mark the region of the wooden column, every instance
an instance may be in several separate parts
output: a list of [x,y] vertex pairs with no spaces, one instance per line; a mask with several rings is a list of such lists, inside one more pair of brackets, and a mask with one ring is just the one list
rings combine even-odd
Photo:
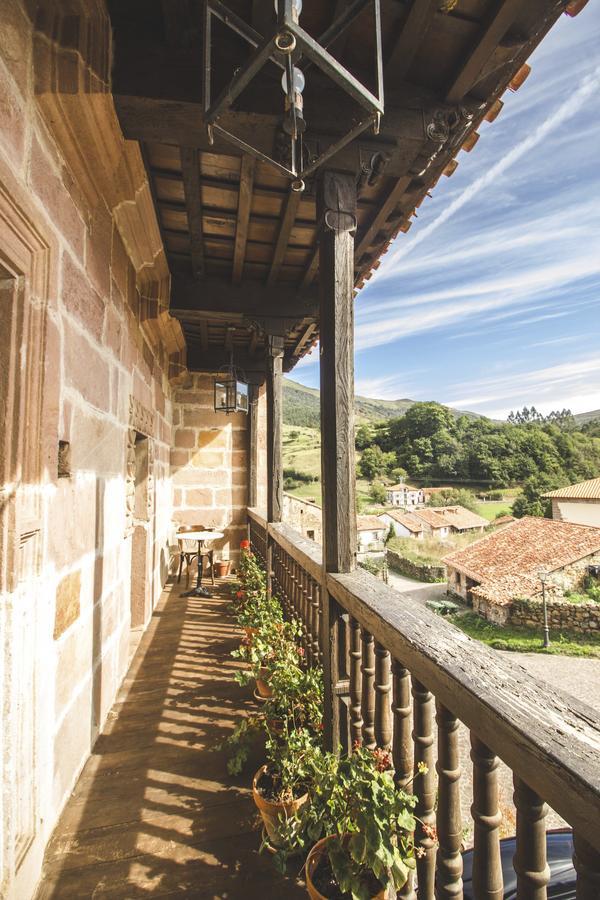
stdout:
[[248,439],[248,506],[252,508],[256,507],[258,500],[258,400],[259,388],[255,385],[249,385]]
[[[284,338],[269,334],[267,344],[267,472],[267,523],[279,523],[282,519],[283,493],[282,425],[283,376],[282,371]],[[267,546],[266,559],[267,581],[267,593],[271,597],[272,589],[273,559],[273,541],[269,535],[267,526]]]
[[[320,338],[321,355],[320,364],[321,441],[323,524],[323,564],[326,572],[349,573],[356,567],[355,453],[354,446],[354,326],[353,313],[354,235],[356,227],[356,186],[353,177],[325,171],[319,180],[317,202],[317,217],[319,224]],[[321,621],[325,687],[325,737],[329,747],[340,747],[340,705],[343,701],[340,691],[340,677],[338,655],[339,613],[336,602],[323,591]]]
[[282,518],[283,488],[282,453],[282,401],[283,379],[282,369],[284,341],[283,337],[269,335],[268,340],[267,404],[267,469],[268,491],[267,516],[269,523],[280,523]]

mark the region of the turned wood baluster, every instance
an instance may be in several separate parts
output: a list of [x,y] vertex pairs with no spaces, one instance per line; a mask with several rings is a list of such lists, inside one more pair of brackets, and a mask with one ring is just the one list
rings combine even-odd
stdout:
[[391,692],[391,677],[390,654],[380,643],[376,642],[375,647],[375,737],[377,746],[384,749],[389,750],[392,744]]
[[[394,659],[392,663],[393,683],[393,716],[394,720],[392,753],[395,772],[395,780],[400,787],[406,788],[412,794],[413,764],[411,682],[409,671],[401,663]],[[397,894],[403,900],[416,900],[416,894],[414,888],[414,879],[411,872],[406,883]]]
[[362,728],[361,695],[362,677],[361,672],[362,650],[360,628],[359,622],[350,616],[349,628],[350,686],[350,736],[352,745],[362,742]]
[[438,842],[436,884],[436,897],[440,900],[462,900],[463,895],[461,843],[462,837],[460,802],[460,766],[458,733],[459,723],[457,718],[442,704],[436,701],[436,718],[438,734],[438,753],[436,765],[438,776],[438,796],[437,819]]
[[315,597],[316,593],[314,580],[311,576],[307,576],[306,584],[307,594],[306,600],[307,604],[307,613],[309,617],[310,624],[309,635],[310,640],[308,657],[312,666],[318,665],[318,655],[319,651],[318,636],[318,599],[315,606]]
[[576,830],[574,836],[574,866],[577,873],[576,889],[577,900],[597,900],[600,896],[600,852],[591,846]]
[[517,874],[517,900],[546,900],[547,896],[546,886],[549,882],[550,872],[546,857],[546,833],[545,820],[547,813],[547,808],[543,800],[514,773],[514,801],[517,813],[516,830],[516,850],[513,860],[514,869]]
[[361,709],[362,721],[362,742],[367,748],[372,749],[376,747],[374,722],[375,704],[375,693],[374,689],[375,671],[374,637],[367,631],[361,628],[362,656],[362,664],[361,668],[362,676]]
[[291,559],[287,553],[283,553],[284,583],[284,593],[287,618],[291,618],[293,614],[292,595],[292,588]]
[[307,658],[309,658],[312,645],[312,636],[311,632],[312,622],[312,617],[309,599],[309,589],[310,577],[306,571],[302,569],[301,587],[302,605],[303,637],[303,646],[305,650]]
[[500,762],[491,749],[486,746],[475,734],[471,733],[471,758],[473,762],[473,803],[471,807],[471,814],[474,822],[473,891],[478,900],[503,900],[503,877],[501,863],[499,837],[499,829],[502,819],[498,803],[498,788],[497,769]]
[[313,591],[314,589],[314,606],[316,607],[317,625],[317,629],[316,631],[318,643],[318,661],[320,665],[324,664],[323,625],[323,603],[320,583],[314,582]]
[[[415,832],[415,846],[417,850],[417,879],[419,891],[419,900],[434,900],[435,876],[436,842],[426,831],[435,825],[435,782],[433,744],[433,720],[434,698],[425,686],[413,677],[412,682],[413,707],[414,711],[413,721],[414,763],[414,792],[417,797],[415,812],[419,820]],[[419,763],[424,764],[428,770],[423,774],[419,772]]]

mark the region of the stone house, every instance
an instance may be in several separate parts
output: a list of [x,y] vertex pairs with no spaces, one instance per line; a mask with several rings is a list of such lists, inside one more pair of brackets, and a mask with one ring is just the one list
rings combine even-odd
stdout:
[[596,478],[545,493],[544,497],[552,500],[552,518],[558,521],[571,522],[577,524],[600,527],[600,478]]
[[386,487],[386,498],[388,503],[395,507],[399,507],[406,510],[413,509],[424,504],[424,490],[402,483]]
[[300,498],[284,492],[283,497],[283,521],[288,524],[304,536],[320,544],[322,540],[322,508],[315,503]]
[[385,539],[388,532],[388,528],[381,520],[379,516],[365,515],[359,515],[357,518],[357,550],[359,554],[370,552],[382,552],[385,548]]
[[516,599],[540,598],[542,590],[540,571],[548,572],[547,597],[562,597],[565,590],[579,588],[583,580],[600,562],[600,529],[535,517],[524,517],[445,557],[444,561],[447,567],[449,590],[471,605],[483,616],[499,624],[505,624],[510,618],[512,604]]
[[421,508],[423,509],[414,510],[412,514],[423,524],[423,534],[441,540],[445,539],[452,532],[452,527],[450,521],[436,508]]

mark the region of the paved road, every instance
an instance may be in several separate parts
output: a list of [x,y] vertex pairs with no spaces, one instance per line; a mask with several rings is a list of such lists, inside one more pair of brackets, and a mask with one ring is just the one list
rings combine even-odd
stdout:
[[418,581],[399,574],[389,569],[388,571],[389,585],[399,592],[409,594],[415,599],[424,603],[431,600],[436,601],[440,600],[445,596],[447,589],[446,583],[427,583]]

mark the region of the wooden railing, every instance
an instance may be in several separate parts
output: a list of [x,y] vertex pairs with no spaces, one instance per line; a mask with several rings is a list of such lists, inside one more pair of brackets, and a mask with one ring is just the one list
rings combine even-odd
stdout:
[[[320,547],[284,524],[270,525],[254,510],[248,511],[251,546],[267,563],[273,587],[289,612],[302,620],[304,646],[311,659],[324,661],[325,673],[331,673],[332,721],[334,741],[346,752],[354,741],[391,750],[398,783],[411,783],[420,762],[425,763],[429,773],[414,780],[419,826],[415,839],[418,848],[417,875],[419,900],[463,898],[462,882],[459,726],[462,722],[470,731],[472,769],[473,895],[479,900],[501,900],[503,893],[500,841],[501,816],[498,798],[498,768],[500,759],[513,771],[516,814],[516,851],[513,863],[517,876],[518,900],[546,900],[549,874],[546,858],[546,803],[573,827],[578,900],[600,900],[600,719],[589,707],[529,675],[522,667],[476,641],[417,602],[399,594],[363,570],[346,575],[323,573]],[[401,898],[417,898],[412,881],[400,893]],[[431,830],[430,825],[437,825],[437,842]]]

